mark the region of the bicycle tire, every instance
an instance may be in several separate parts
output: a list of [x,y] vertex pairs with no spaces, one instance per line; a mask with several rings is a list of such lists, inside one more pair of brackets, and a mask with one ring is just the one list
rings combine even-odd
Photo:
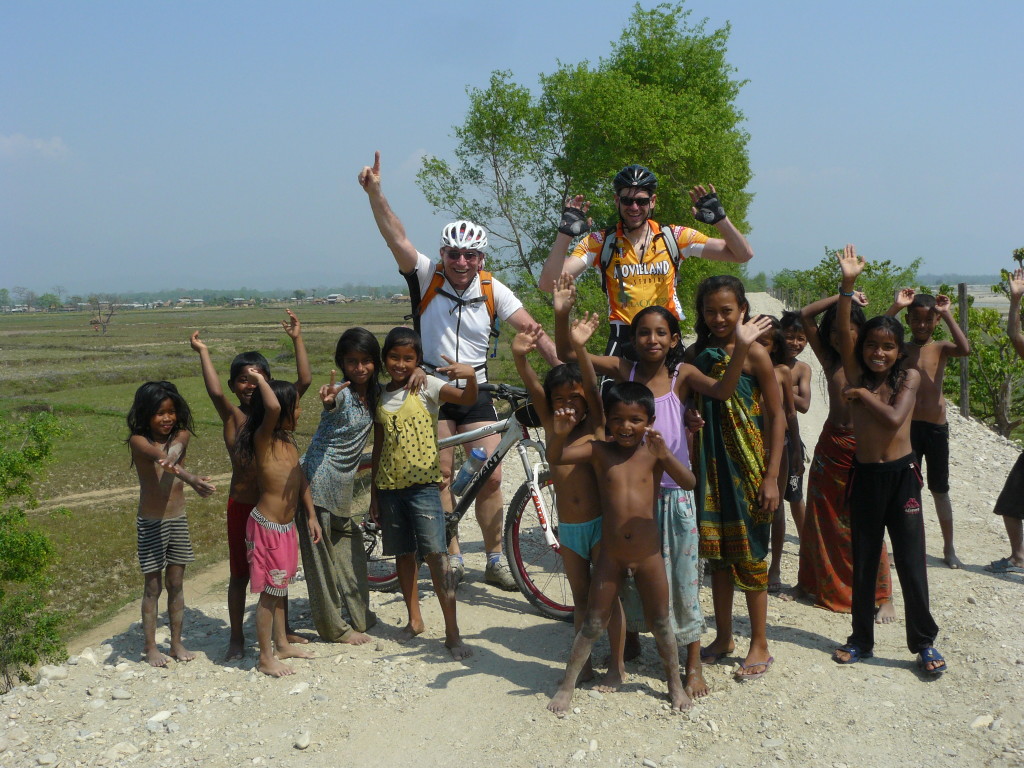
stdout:
[[[572,621],[574,610],[570,586],[564,571],[562,557],[547,544],[537,516],[529,486],[525,482],[517,491],[509,508],[504,528],[504,549],[513,578],[522,593],[533,606],[544,615],[557,620]],[[558,519],[552,482],[548,472],[543,472],[538,479],[553,530],[557,538]]]
[[362,525],[364,549],[367,559],[367,571],[369,588],[374,591],[387,592],[393,592],[398,589],[399,585],[395,558],[383,555],[382,548],[382,539],[379,527]]

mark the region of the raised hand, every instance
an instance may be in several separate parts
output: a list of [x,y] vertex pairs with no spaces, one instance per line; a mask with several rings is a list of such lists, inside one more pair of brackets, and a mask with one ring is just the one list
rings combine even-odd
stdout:
[[427,375],[421,367],[416,367],[410,374],[403,389],[407,391],[411,394],[416,394],[424,390],[426,383]]
[[190,345],[193,350],[200,353],[204,351],[208,351],[207,345],[199,339],[200,331],[196,330],[190,335]]
[[581,194],[566,198],[558,230],[561,233],[574,237],[578,237],[592,226],[592,221],[587,215],[590,204]]
[[709,184],[707,189],[702,185],[695,186],[689,192],[693,206],[691,210],[692,214],[697,220],[707,224],[716,224],[727,216],[718,198],[714,185]]
[[512,354],[525,357],[531,351],[535,349],[542,330],[539,325],[532,328],[517,333],[512,342],[511,346]]
[[935,297],[935,311],[942,315],[949,314],[951,311],[952,306],[950,298],[944,294],[940,294]]
[[580,319],[573,321],[570,333],[570,337],[574,346],[585,347],[587,343],[596,331],[600,324],[600,316],[596,313],[584,313],[584,316]]
[[261,381],[266,381],[267,379],[259,368],[255,366],[249,366],[246,370],[246,374],[258,383]]
[[645,439],[648,449],[655,458],[662,459],[668,456],[669,450],[665,441],[660,432],[651,427],[647,427],[645,434]]
[[319,395],[322,402],[329,410],[335,406],[337,396],[342,390],[350,386],[351,381],[346,381],[336,385],[336,370],[332,369],[330,376],[330,384],[322,385],[319,391]]
[[842,253],[837,255],[844,280],[855,280],[863,271],[865,264],[864,260],[857,254],[855,247],[851,244],[847,244]]
[[576,298],[576,291],[575,280],[573,276],[563,272],[557,279],[553,293],[553,309],[556,314],[566,314],[572,309],[575,304]]
[[1024,294],[1024,268],[1018,268],[1009,276],[1009,291],[1011,298],[1015,298],[1019,300]]
[[915,297],[915,290],[912,288],[903,288],[896,291],[894,299],[894,304],[901,309],[906,309],[911,305]]
[[868,305],[868,298],[864,292],[860,291],[854,291],[854,294],[852,298],[853,303],[863,308]]
[[743,346],[748,346],[754,342],[762,335],[772,327],[772,321],[770,317],[766,315],[757,315],[744,322],[737,325],[735,333],[736,342]]
[[381,182],[380,169],[380,152],[376,151],[373,166],[366,166],[359,172],[358,179],[360,185],[368,194],[372,192],[379,191]]
[[448,376],[449,380],[463,380],[475,377],[476,373],[472,366],[465,363],[459,363],[446,356],[441,355],[442,358],[448,365],[436,369],[437,372]]
[[578,423],[578,416],[573,408],[560,408],[555,410],[554,415],[553,430],[556,435],[567,436]]
[[301,333],[301,323],[291,309],[285,309],[289,319],[288,321],[282,320],[281,323],[286,334],[293,340],[297,339]]

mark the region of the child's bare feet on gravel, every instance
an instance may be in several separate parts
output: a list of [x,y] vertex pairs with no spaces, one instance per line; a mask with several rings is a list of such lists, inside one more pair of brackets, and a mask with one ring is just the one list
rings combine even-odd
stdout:
[[224,661],[231,661],[244,658],[245,652],[244,640],[235,640],[233,639],[229,641],[229,645],[224,657]]
[[685,689],[681,681],[677,676],[673,675],[668,681],[669,697],[673,711],[685,711],[692,708],[693,702],[687,694]]
[[954,547],[951,545],[944,548],[944,555],[943,559],[946,565],[951,569],[959,569],[963,568],[963,563],[957,556]]
[[170,657],[166,656],[155,647],[144,649],[144,655],[146,660],[151,666],[158,667],[166,667]]
[[295,674],[295,670],[272,657],[268,660],[264,660],[262,656],[257,666],[260,672],[272,677],[281,677]]
[[625,675],[614,669],[609,669],[600,684],[593,686],[593,690],[603,693],[609,693],[616,692],[625,681]]
[[698,668],[687,670],[685,679],[686,683],[684,687],[690,698],[695,700],[708,695],[710,691],[702,672],[702,666]]
[[308,644],[310,639],[296,633],[289,628],[286,632],[286,638],[290,644]]
[[193,652],[188,650],[180,643],[172,642],[170,646],[170,656],[180,662],[188,662],[196,658],[196,654]]
[[399,644],[403,644],[407,643],[415,637],[424,632],[425,626],[422,622],[414,623],[410,622],[400,631],[396,640]]
[[341,641],[342,643],[354,645],[362,645],[371,642],[372,638],[365,633],[353,631],[348,637]]
[[460,637],[445,640],[445,645],[448,649],[454,661],[461,661],[473,656],[473,650],[468,646],[463,643]]
[[312,651],[299,648],[294,645],[288,643],[276,647],[276,654],[280,659],[291,658],[297,658],[312,659],[317,657]]
[[896,621],[897,617],[892,599],[879,604],[875,613],[875,623],[880,624],[888,624]]

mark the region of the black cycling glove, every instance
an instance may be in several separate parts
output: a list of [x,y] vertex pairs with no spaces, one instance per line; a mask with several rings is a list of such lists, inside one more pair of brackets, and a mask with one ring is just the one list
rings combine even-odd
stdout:
[[581,235],[587,228],[587,217],[585,213],[578,208],[566,207],[563,210],[561,220],[558,229],[559,232],[575,237]]
[[700,221],[706,224],[715,224],[727,216],[717,196],[717,193],[712,192],[705,195],[696,201],[695,206],[697,210],[695,217]]

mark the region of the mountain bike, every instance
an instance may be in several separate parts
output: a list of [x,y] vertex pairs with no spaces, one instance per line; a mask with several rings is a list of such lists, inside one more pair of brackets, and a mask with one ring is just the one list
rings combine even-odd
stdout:
[[[438,441],[441,449],[462,445],[492,434],[502,434],[498,447],[477,471],[451,513],[446,514],[446,534],[449,542],[456,534],[460,521],[473,504],[480,490],[513,447],[520,458],[526,479],[514,493],[505,515],[503,545],[510,570],[521,593],[543,614],[556,620],[572,620],[573,605],[570,587],[564,571],[558,538],[558,519],[554,493],[536,415],[530,406],[526,389],[503,384],[481,384],[480,389],[507,403],[511,411],[508,416],[494,423]],[[383,556],[379,527],[371,520],[363,522],[364,543],[369,563],[369,588],[380,591],[392,591],[399,587],[394,559]],[[364,456],[360,468],[370,468],[369,457]]]

